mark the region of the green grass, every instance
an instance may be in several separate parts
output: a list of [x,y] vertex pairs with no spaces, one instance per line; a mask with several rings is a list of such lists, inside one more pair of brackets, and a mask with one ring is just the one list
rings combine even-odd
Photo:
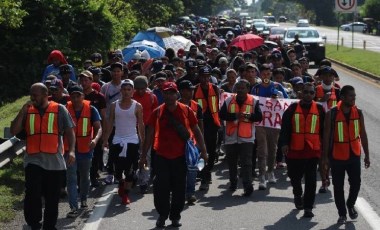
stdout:
[[24,196],[24,178],[23,161],[22,157],[17,157],[19,158],[14,159],[12,163],[8,165],[4,168],[0,169],[0,223],[5,223],[10,221],[14,219],[15,215],[18,210],[22,210],[22,204],[21,202]]
[[5,104],[4,106],[0,107],[0,137],[4,137],[4,128],[6,127],[10,127],[10,125],[11,121],[15,118],[17,114],[24,104],[28,101],[30,97],[29,96],[25,96],[21,98],[12,103]]
[[370,73],[380,76],[380,53],[361,49],[354,49],[347,47],[339,46],[339,50],[337,51],[336,45],[326,44],[326,55],[327,57],[338,61],[357,68]]

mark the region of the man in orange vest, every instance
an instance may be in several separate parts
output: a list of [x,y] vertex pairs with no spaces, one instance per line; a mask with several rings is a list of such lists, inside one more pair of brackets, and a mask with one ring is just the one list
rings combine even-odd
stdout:
[[[165,221],[169,217],[172,222],[172,227],[179,227],[183,224],[180,223],[181,215],[185,203],[186,175],[187,168],[185,154],[185,140],[179,134],[179,128],[182,134],[184,129],[189,133],[193,133],[196,141],[201,150],[201,156],[206,162],[207,158],[206,148],[204,143],[202,134],[197,124],[197,120],[194,114],[189,107],[177,101],[178,97],[178,90],[175,82],[166,82],[163,87],[164,97],[164,104],[155,109],[150,118],[147,125],[148,126],[145,140],[143,144],[143,148],[139,163],[141,168],[147,163],[146,159],[148,150],[152,145],[156,152],[154,167],[155,175],[153,183],[154,187],[154,204],[159,216],[155,226],[162,229],[165,225]],[[180,125],[175,125],[174,123],[180,123]]]
[[247,94],[250,90],[250,84],[246,79],[242,79],[235,84],[236,95],[234,94],[228,97],[221,108],[220,115],[221,119],[226,121],[225,142],[226,154],[229,166],[230,184],[229,190],[235,191],[237,187],[237,180],[238,182],[237,171],[238,160],[240,157],[241,171],[243,182],[244,191],[243,196],[249,196],[253,193],[252,178],[252,157],[255,138],[255,127],[254,122],[262,121],[262,113],[258,101],[254,99],[253,95]]
[[[193,84],[188,80],[184,80],[179,83],[178,87],[181,97],[178,102],[180,102],[188,106],[189,106],[196,116],[196,117],[198,121],[198,125],[200,129],[202,134],[203,134],[203,116],[202,109],[198,103],[196,101],[192,100],[195,86],[194,88]],[[195,187],[197,172],[197,170],[189,170],[188,168],[187,175],[186,198],[189,205],[192,205],[197,200],[195,196]]]
[[201,172],[202,178],[200,190],[209,190],[209,184],[211,181],[211,171],[214,165],[216,157],[216,149],[218,130],[221,126],[219,116],[219,90],[217,86],[210,83],[211,71],[213,70],[208,66],[204,66],[199,69],[199,74],[198,78],[200,83],[195,88],[194,100],[200,104],[202,108],[203,115],[204,131],[204,137],[207,150],[209,156],[207,164]]
[[[66,169],[66,165],[72,165],[75,161],[75,136],[73,128],[74,124],[67,110],[64,106],[52,101],[48,102],[48,90],[46,86],[41,83],[36,83],[31,86],[30,91],[30,101],[25,104],[11,124],[11,132],[14,136],[24,130],[26,131],[26,153],[24,157],[25,177],[25,185],[24,214],[26,222],[33,229],[55,229],[58,215],[58,207],[60,192],[62,178]],[[63,156],[63,145],[62,136],[67,136],[69,149],[67,155],[67,162]],[[42,204],[41,197],[44,197],[45,203],[45,207],[43,225],[40,223],[42,219]]]
[[[340,101],[337,106],[333,108],[327,113],[324,125],[323,150],[323,168],[325,173],[329,164],[331,170],[334,192],[334,198],[338,211],[339,217],[337,223],[342,224],[346,223],[347,217],[346,218],[347,210],[351,219],[356,219],[358,214],[354,206],[360,189],[361,179],[361,168],[360,164],[361,146],[365,152],[364,163],[365,168],[370,167],[370,161],[367,135],[364,122],[363,112],[355,104],[356,95],[354,87],[347,85],[341,88],[340,97]],[[345,175],[346,171],[348,175],[348,180],[350,185],[349,194],[345,203],[344,188]]]
[[[326,109],[329,110],[338,103],[339,99],[339,97],[340,89],[335,87],[334,82],[334,73],[337,73],[329,66],[322,66],[322,67],[318,69],[319,77],[322,80],[321,84],[316,87],[315,101],[320,102],[326,102]],[[322,184],[319,190],[319,193],[326,193],[328,188],[330,184],[329,176],[329,172],[326,172],[325,176],[321,174],[322,182]]]
[[[322,105],[316,103],[313,99],[315,95],[315,86],[311,83],[305,83],[301,94],[300,92],[301,99],[298,103],[294,103],[290,105],[283,115],[279,143],[283,153],[287,158],[288,177],[290,178],[293,189],[295,207],[300,210],[304,209],[304,217],[311,219],[314,215],[312,211],[315,199],[315,195],[317,180],[317,165],[322,151],[321,142],[322,144],[323,125],[325,113]],[[305,179],[305,189],[303,194],[302,183],[303,176]]]
[[[76,154],[76,162],[67,168],[67,185],[69,205],[71,210],[67,215],[68,218],[74,218],[79,215],[78,206],[78,195],[77,188],[79,185],[80,191],[81,208],[83,209],[87,208],[87,200],[90,184],[90,173],[91,163],[93,156],[94,149],[101,137],[102,133],[101,122],[101,118],[98,111],[94,106],[90,105],[90,101],[84,100],[83,87],[76,85],[68,89],[71,100],[66,106],[75,124],[76,144],[75,152]],[[77,171],[79,175],[80,183],[78,185],[77,177]],[[65,146],[65,151],[67,151],[67,146]]]

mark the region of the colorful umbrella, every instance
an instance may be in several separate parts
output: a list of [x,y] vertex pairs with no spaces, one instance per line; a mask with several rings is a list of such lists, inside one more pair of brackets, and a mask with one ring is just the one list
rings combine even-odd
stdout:
[[132,43],[122,50],[123,57],[125,62],[129,62],[132,58],[136,51],[142,51],[146,50],[149,54],[151,58],[159,58],[164,56],[165,54],[165,50],[155,42],[144,40]]
[[229,46],[235,45],[235,46],[239,47],[244,51],[252,50],[253,49],[262,45],[264,42],[263,38],[260,37],[260,36],[252,34],[243,34],[245,35],[241,35],[232,40],[232,41]]
[[156,43],[160,46],[164,48],[165,46],[164,42],[163,41],[162,37],[159,36],[156,32],[152,31],[148,32],[149,31],[141,31],[143,32],[139,32],[132,40],[131,43],[133,43],[146,40],[147,41],[152,41]]
[[176,52],[180,49],[184,49],[185,51],[189,51],[191,45],[194,45],[190,40],[182,36],[170,36],[172,37],[163,38],[163,41],[165,45],[165,48],[172,48]]

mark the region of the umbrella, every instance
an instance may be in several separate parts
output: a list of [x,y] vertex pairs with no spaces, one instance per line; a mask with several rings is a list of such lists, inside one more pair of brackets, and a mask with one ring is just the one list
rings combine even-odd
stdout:
[[172,37],[163,38],[163,41],[165,45],[165,48],[171,48],[175,50],[176,52],[180,49],[185,49],[183,50],[187,51],[189,50],[191,45],[194,45],[190,40],[182,36],[170,36]]
[[209,19],[207,18],[201,17],[198,21],[198,22],[203,23],[208,23],[209,21]]
[[162,38],[169,37],[173,35],[174,34],[172,30],[170,28],[164,27],[153,27],[148,29],[145,31],[150,32],[154,32],[160,36]]
[[265,41],[264,44],[268,46],[270,49],[271,50],[275,48],[278,48],[279,47],[277,43],[272,41]]
[[155,42],[144,40],[142,41],[134,42],[130,44],[125,48],[122,51],[123,56],[125,62],[129,62],[132,58],[136,51],[142,51],[146,50],[149,54],[151,58],[159,58],[164,56],[165,54],[165,50]]
[[251,50],[262,45],[264,42],[263,38],[260,37],[260,36],[252,34],[245,34],[237,37],[231,41],[230,46],[234,45],[241,48],[244,52],[245,51]]
[[162,37],[159,36],[156,32],[152,31],[148,32],[149,31],[141,31],[143,32],[139,32],[132,40],[131,43],[147,40],[148,41],[152,41],[158,44],[159,46],[164,47],[165,47],[165,45],[163,41]]

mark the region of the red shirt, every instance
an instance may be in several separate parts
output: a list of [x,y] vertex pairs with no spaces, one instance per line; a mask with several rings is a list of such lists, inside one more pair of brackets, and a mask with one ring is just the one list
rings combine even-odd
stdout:
[[[185,145],[185,141],[181,139],[176,130],[169,123],[168,109],[167,111],[164,103],[159,107],[155,109],[149,119],[147,125],[155,128],[155,137],[156,135],[154,146],[153,148],[156,150],[156,154],[168,159],[174,159],[180,157],[184,155]],[[175,119],[185,125],[186,114],[178,105],[175,110],[172,114]],[[190,127],[197,125],[198,121],[191,109],[189,107],[189,111],[187,114],[187,118],[189,122]],[[159,119],[158,118],[158,112],[160,107],[163,106],[164,111]],[[156,126],[157,118],[158,120],[158,129]]]
[[133,94],[133,99],[140,103],[142,105],[143,109],[143,118],[144,124],[147,124],[150,117],[154,109],[156,109],[158,106],[158,101],[156,95],[155,95],[151,92],[144,92],[146,93],[142,96],[136,93]]

